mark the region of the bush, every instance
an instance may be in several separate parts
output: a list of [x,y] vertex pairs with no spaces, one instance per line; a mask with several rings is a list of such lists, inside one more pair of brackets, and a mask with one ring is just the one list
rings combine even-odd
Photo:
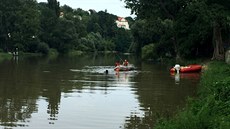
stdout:
[[12,54],[4,53],[0,52],[0,62],[4,60],[10,60],[12,58]]
[[154,50],[155,50],[155,45],[154,44],[150,44],[145,46],[142,48],[142,59],[152,59],[150,60],[155,59],[157,58],[157,56]]
[[59,54],[57,50],[53,48],[51,48],[50,50],[49,48],[49,51],[48,55],[52,57],[57,57]]
[[72,50],[68,52],[68,56],[78,56],[83,54],[83,52],[81,51],[76,50]]
[[49,47],[46,43],[42,42],[40,42],[37,47],[37,52],[47,55],[49,52]]

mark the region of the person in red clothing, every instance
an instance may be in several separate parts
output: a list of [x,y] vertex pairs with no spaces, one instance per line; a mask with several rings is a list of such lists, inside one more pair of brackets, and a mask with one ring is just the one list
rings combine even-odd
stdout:
[[125,59],[125,61],[123,63],[124,66],[128,66],[129,62]]
[[115,68],[117,66],[120,66],[120,62],[118,60],[115,64]]
[[115,69],[114,70],[118,72],[119,72],[120,68],[120,62],[118,60],[115,64]]

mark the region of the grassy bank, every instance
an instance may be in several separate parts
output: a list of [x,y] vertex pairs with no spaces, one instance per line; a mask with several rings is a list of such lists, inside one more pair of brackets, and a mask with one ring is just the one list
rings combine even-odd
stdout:
[[9,60],[14,56],[12,54],[4,53],[0,53],[0,62],[2,62],[4,60]]
[[230,65],[228,65],[223,62],[210,62],[207,67],[207,70],[203,73],[202,78],[200,84],[200,88],[198,92],[198,97],[189,100],[187,106],[174,117],[170,119],[163,119],[159,120],[154,129],[229,129],[230,125],[230,69]]

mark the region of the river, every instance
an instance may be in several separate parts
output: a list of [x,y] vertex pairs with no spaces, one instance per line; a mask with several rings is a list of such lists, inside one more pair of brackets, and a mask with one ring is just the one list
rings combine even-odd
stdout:
[[[108,54],[109,55],[83,56],[70,57],[62,56],[56,58],[36,57],[20,57],[7,61],[0,62],[0,128],[14,129],[23,128],[31,129],[36,128],[53,129],[51,128],[76,129],[148,129],[153,128],[156,121],[160,116],[169,117],[173,115],[178,109],[184,107],[187,96],[195,96],[198,83],[200,78],[200,74],[190,74],[170,75],[169,70],[169,66],[162,64],[147,63],[138,61],[134,56],[120,56]],[[133,71],[117,72],[113,70],[115,62],[121,58],[126,59],[137,68]],[[108,74],[103,73],[108,69]]]

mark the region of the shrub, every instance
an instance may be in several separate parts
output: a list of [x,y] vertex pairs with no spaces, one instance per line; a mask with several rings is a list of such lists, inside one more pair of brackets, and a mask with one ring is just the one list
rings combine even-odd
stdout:
[[38,44],[37,49],[38,52],[46,55],[49,53],[49,47],[46,43],[42,42]]
[[154,50],[155,49],[155,45],[153,44],[148,44],[150,45],[145,45],[142,49],[142,59],[156,59],[157,57],[157,56]]

